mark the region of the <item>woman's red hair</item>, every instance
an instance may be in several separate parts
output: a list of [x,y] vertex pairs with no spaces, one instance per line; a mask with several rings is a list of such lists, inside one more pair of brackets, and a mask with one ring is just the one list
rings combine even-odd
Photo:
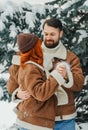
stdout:
[[23,67],[25,66],[25,62],[30,61],[32,61],[42,66],[43,66],[43,54],[41,46],[42,42],[39,38],[37,42],[35,45],[32,49],[25,53],[21,53],[20,65]]

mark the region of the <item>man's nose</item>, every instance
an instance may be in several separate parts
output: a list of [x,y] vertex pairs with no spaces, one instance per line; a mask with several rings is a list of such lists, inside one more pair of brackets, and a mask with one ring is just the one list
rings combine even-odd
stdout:
[[50,40],[51,38],[51,36],[49,34],[47,37],[47,40]]

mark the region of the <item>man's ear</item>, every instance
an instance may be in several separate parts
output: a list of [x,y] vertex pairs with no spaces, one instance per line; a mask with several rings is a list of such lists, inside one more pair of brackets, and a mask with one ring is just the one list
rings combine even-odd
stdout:
[[60,31],[60,37],[61,39],[63,35],[63,31]]

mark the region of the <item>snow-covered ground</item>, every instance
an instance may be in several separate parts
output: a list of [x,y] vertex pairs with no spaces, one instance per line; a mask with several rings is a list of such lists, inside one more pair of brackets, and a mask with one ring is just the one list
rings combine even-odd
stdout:
[[12,123],[15,123],[16,115],[13,111],[13,107],[14,108],[16,104],[12,103],[13,102],[10,103],[2,101],[0,101],[0,130],[5,130],[14,124]]
[[[0,101],[0,130],[16,130],[14,129],[10,129],[11,126],[15,123],[16,117],[15,113],[13,112],[13,108],[14,108],[16,104],[12,103],[12,102],[10,103],[2,101]],[[0,19],[1,20],[0,23],[0,31],[2,31],[4,27],[4,26],[3,22],[7,14],[10,14],[12,16],[11,14],[13,13],[15,6],[15,4],[12,4],[12,6],[10,1],[14,1],[12,2],[15,3],[19,6],[23,5],[21,4],[23,1],[27,2],[31,4],[44,4],[45,2],[54,1],[52,0],[0,0],[0,7],[1,13],[4,10],[5,11],[3,16],[2,14],[3,17],[0,17],[3,19]],[[88,130],[88,123],[81,123],[83,124],[76,125],[76,130]],[[3,79],[3,77],[6,81],[8,79],[8,75],[6,74],[1,74],[0,72],[0,79]],[[66,5],[65,3],[63,7],[62,5],[62,9],[63,9],[67,8],[70,4],[69,5],[70,0]],[[0,99],[3,95],[3,91],[4,90],[0,89]],[[4,67],[1,63],[0,66],[0,71],[2,71]],[[44,10],[42,9],[41,11],[40,7],[37,9],[40,9],[40,11],[43,15]],[[30,17],[28,18],[30,19],[26,18],[29,21],[27,22],[32,21]],[[86,0],[85,5],[88,5],[88,0]],[[71,0],[72,3],[77,1],[75,0]],[[88,80],[88,75],[85,81],[87,82]],[[11,32],[13,32],[14,28],[12,28]],[[87,35],[82,35],[85,36]],[[7,7],[9,8],[6,8]],[[11,7],[13,8],[10,8]]]
[[[16,116],[14,112],[13,113],[13,108],[14,108],[16,104],[11,102],[11,103],[6,102],[2,101],[0,101],[0,130],[15,130],[17,129],[9,128],[15,123],[16,117]],[[80,126],[76,125],[76,130],[88,130],[88,123],[83,123],[81,124],[78,125]]]

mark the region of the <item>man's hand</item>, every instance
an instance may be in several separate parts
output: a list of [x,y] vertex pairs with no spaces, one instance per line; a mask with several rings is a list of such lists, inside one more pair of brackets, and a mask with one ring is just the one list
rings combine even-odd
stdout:
[[64,77],[62,78],[67,79],[67,71],[65,66],[63,65],[60,65],[59,67],[58,65],[56,69],[58,72],[59,73]]
[[31,97],[30,96],[30,95],[28,91],[26,90],[27,91],[23,91],[20,87],[18,88],[17,97],[23,100],[25,100]]

